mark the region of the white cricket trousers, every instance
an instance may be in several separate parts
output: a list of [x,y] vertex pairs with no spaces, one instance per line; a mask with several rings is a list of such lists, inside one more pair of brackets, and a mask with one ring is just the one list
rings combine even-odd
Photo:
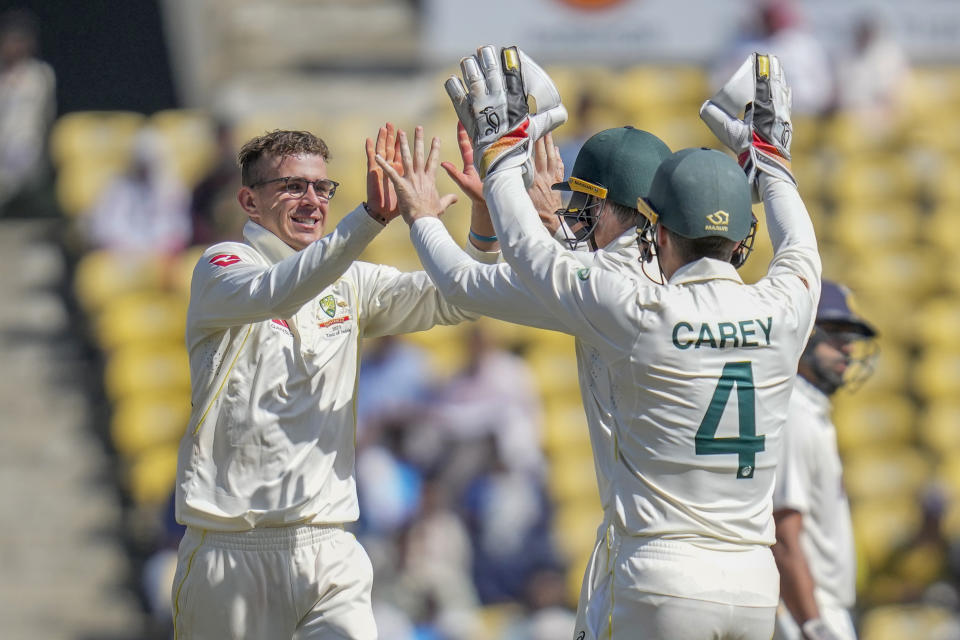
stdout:
[[[839,640],[857,640],[856,631],[849,610],[842,606],[829,604],[817,598],[818,608],[823,621]],[[781,603],[777,613],[776,628],[773,640],[802,640],[802,632],[785,605]]]
[[259,529],[243,532],[216,532],[188,527],[179,549],[173,592],[174,640],[376,640],[377,634],[371,606],[372,567],[366,552],[352,534],[337,526],[291,526]]
[[573,640],[770,640],[774,630],[779,579],[772,553],[767,548],[744,551],[711,551],[686,543],[616,535],[612,526],[601,526],[597,544],[587,566],[581,591]]

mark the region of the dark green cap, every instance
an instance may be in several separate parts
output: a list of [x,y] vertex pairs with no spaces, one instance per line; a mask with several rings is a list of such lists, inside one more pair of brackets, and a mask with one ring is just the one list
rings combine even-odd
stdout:
[[687,238],[719,236],[736,241],[744,240],[750,230],[752,219],[752,198],[749,184],[743,171],[736,161],[723,152],[709,149],[684,149],[673,154],[661,163],[654,177],[647,201],[659,217],[661,224],[674,233]]
[[[630,126],[602,130],[587,140],[579,151],[570,175],[573,182],[577,179],[605,187],[607,199],[633,209],[637,208],[637,199],[647,196],[656,170],[660,163],[670,155],[670,149],[656,135]],[[583,191],[568,181],[554,185],[554,189],[568,191]]]

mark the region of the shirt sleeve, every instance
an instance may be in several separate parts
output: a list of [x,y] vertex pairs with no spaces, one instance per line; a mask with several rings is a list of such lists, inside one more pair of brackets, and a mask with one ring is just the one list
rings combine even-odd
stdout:
[[806,283],[810,298],[815,306],[819,299],[820,283],[822,268],[814,229],[806,208],[795,186],[783,180],[761,173],[759,178],[769,234],[774,251],[774,255],[768,269],[768,276],[791,274],[798,276]]
[[479,315],[463,309],[445,299],[425,271],[402,272],[393,267],[359,262],[355,264],[358,270],[361,306],[359,311],[361,335],[366,338],[422,331],[437,325],[452,325],[468,320],[475,320]]
[[549,315],[527,287],[516,278],[510,266],[505,263],[482,264],[474,260],[457,246],[438,218],[422,218],[414,222],[411,228],[411,240],[426,271],[445,299],[462,308],[498,319],[527,326],[560,331],[565,331],[566,327],[554,317]]
[[562,247],[543,226],[525,190],[520,168],[497,171],[484,180],[484,192],[504,258],[519,281],[531,291],[546,312],[568,327],[568,332],[583,339],[598,349],[629,350],[636,338],[640,312],[638,291],[644,284],[615,272],[584,266],[583,255]]
[[229,327],[277,318],[290,318],[306,303],[339,278],[383,227],[369,216],[361,206],[338,223],[334,231],[291,256],[273,265],[266,265],[260,255],[251,247],[238,243],[220,243],[205,251],[194,270],[191,286],[190,321],[193,326],[208,328]]

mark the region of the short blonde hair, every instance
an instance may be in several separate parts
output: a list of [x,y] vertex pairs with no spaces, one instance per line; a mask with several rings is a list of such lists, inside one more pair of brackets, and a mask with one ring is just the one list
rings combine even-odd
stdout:
[[241,178],[243,186],[249,186],[265,178],[260,171],[262,159],[266,157],[277,158],[305,155],[319,155],[327,162],[330,158],[330,153],[327,145],[322,139],[307,131],[281,130],[275,130],[251,139],[242,146],[238,153],[237,159],[241,172]]

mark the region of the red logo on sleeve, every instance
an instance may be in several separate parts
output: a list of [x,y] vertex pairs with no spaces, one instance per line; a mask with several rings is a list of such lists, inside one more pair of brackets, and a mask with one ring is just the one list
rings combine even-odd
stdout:
[[210,263],[218,266],[225,267],[235,264],[241,261],[239,257],[233,254],[218,254],[209,260]]

